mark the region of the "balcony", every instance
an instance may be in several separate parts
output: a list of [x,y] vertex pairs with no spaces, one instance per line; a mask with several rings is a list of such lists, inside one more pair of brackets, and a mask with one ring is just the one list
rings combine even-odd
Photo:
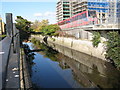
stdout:
[[62,8],[68,9],[71,7],[64,7]]
[[70,16],[70,14],[62,14],[65,16]]
[[70,12],[70,10],[63,10],[63,12]]
[[62,4],[69,5],[69,2],[62,2],[64,3]]

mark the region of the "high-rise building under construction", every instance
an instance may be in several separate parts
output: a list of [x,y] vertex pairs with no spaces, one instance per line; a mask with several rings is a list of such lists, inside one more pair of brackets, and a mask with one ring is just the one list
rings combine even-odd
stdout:
[[57,4],[57,22],[59,22],[63,20],[67,19],[75,15],[84,11],[96,11],[98,22],[98,24],[102,24],[115,23],[119,21],[118,16],[119,18],[119,14],[120,15],[118,11],[120,11],[119,9],[120,5],[118,5],[118,1],[120,0],[59,0]]

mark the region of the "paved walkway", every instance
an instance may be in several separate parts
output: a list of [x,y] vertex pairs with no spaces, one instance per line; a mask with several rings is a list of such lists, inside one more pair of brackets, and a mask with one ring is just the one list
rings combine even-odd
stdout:
[[5,82],[6,69],[8,61],[9,51],[10,50],[11,38],[9,37],[7,37],[1,41],[0,42],[0,67],[1,65],[0,70],[0,82],[2,82],[0,85],[0,90]]
[[18,58],[18,54],[14,54],[13,51],[13,46],[11,44],[12,39],[9,37],[7,37],[1,41],[0,42],[0,67],[1,65],[0,70],[0,82],[3,82],[1,83],[0,84],[0,90],[4,87],[5,89],[5,87],[8,88],[19,88],[19,82],[18,84],[19,80],[19,75],[18,70],[15,69],[18,69],[19,62],[17,61],[19,61]]
[[19,58],[17,52],[15,55],[13,52],[13,46],[11,46],[10,58],[8,64],[7,70],[7,74],[6,79],[5,88],[15,88],[15,89],[20,87],[19,78]]

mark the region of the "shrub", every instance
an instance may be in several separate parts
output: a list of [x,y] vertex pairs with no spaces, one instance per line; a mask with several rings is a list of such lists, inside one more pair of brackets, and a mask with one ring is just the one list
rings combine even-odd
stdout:
[[106,48],[107,46],[106,53],[106,58],[112,61],[113,61],[113,62],[117,68],[120,68],[120,36],[118,32],[110,32],[106,35],[108,35],[108,38]]
[[98,47],[99,43],[101,42],[100,37],[101,37],[99,32],[94,32],[93,35],[92,42],[94,43],[92,43],[94,47]]

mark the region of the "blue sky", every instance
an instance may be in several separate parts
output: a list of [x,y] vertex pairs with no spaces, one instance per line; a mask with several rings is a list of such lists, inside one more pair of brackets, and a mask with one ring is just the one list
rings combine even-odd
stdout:
[[32,21],[36,20],[36,19],[41,21],[43,19],[48,19],[51,24],[56,23],[56,14],[55,16],[56,12],[56,2],[2,2],[2,17],[4,20],[5,22],[5,13],[12,13],[13,15],[13,20],[15,20],[15,17],[18,16],[22,16],[22,17],[27,19],[28,20]]

